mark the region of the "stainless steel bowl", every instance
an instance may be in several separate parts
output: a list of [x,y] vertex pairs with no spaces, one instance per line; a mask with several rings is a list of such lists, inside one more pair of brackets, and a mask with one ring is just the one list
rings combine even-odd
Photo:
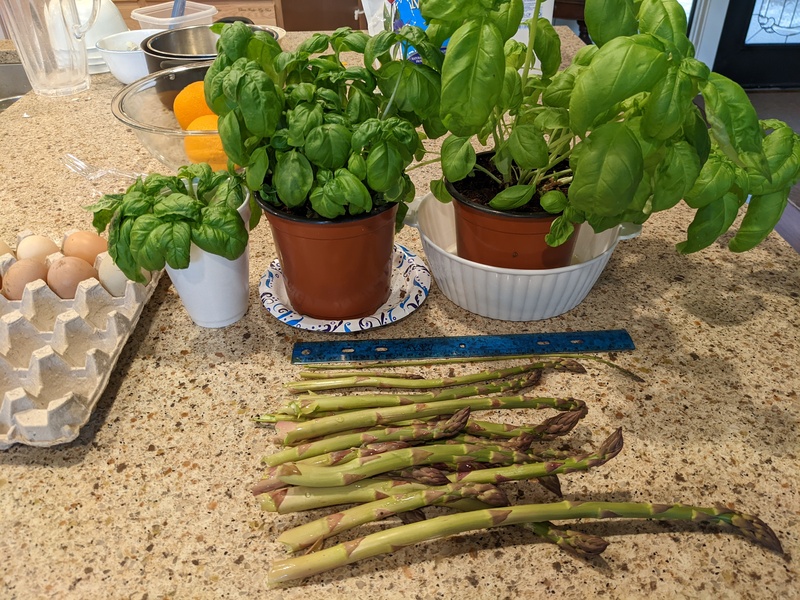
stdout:
[[[143,40],[141,46],[145,53],[148,69],[150,73],[173,67],[196,62],[201,62],[214,60],[217,54],[216,45],[219,35],[211,31],[210,25],[198,25],[183,28],[161,31]],[[277,39],[278,32],[268,27],[249,25],[254,29],[265,31]]]

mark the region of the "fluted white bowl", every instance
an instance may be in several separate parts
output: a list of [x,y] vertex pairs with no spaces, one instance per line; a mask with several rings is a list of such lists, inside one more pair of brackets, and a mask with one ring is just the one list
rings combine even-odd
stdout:
[[492,267],[464,259],[456,255],[456,236],[452,204],[443,204],[429,193],[419,203],[414,220],[420,234],[424,250],[436,283],[446,297],[462,308],[479,315],[495,319],[513,321],[528,321],[548,319],[571,310],[586,298],[608,262],[620,238],[617,227],[597,234],[587,225],[581,228],[576,243],[571,266],[542,270],[526,270]]

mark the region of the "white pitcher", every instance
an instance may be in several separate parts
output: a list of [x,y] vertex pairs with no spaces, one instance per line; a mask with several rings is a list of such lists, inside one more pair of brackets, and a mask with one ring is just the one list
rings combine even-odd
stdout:
[[82,23],[74,0],[3,0],[0,4],[0,14],[19,55],[22,64],[34,91],[39,94],[49,96],[61,96],[74,94],[88,89],[90,83],[87,60],[87,54],[83,38],[85,33],[95,22],[100,6],[100,0],[93,0],[91,13],[87,21]]

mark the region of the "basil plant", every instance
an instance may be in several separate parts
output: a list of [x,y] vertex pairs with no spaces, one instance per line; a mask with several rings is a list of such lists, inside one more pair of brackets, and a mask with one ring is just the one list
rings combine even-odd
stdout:
[[[415,188],[405,169],[425,153],[417,127],[439,111],[439,73],[436,67],[393,59],[389,50],[402,41],[421,46],[437,68],[442,64],[441,52],[434,51],[421,29],[408,29],[372,40],[365,33],[342,28],[329,35],[318,33],[303,42],[294,52],[287,52],[266,32],[254,30],[241,23],[213,26],[220,35],[217,56],[205,76],[206,103],[219,115],[219,131],[226,154],[234,165],[244,167],[247,186],[269,203],[299,217],[328,219],[368,213],[375,207],[392,202],[401,203],[397,221],[402,222],[406,204],[414,198]],[[348,53],[346,65],[341,53]]]
[[[697,212],[677,250],[686,254],[709,246],[731,227],[745,205],[743,220],[728,245],[732,251],[746,251],[764,240],[776,225],[786,205],[789,189],[800,179],[800,137],[780,120],[760,121],[743,88],[697,60],[687,34],[687,16],[676,0],[585,0],[585,20],[594,44],[581,49],[563,70],[559,36],[547,19],[530,18],[527,45],[512,39],[523,19],[523,0],[420,0],[421,12],[431,27],[426,31],[434,43],[450,38],[441,70],[440,120],[450,133],[443,142],[441,161],[444,178],[454,183],[481,171],[496,181],[497,193],[487,204],[498,210],[516,210],[532,202],[559,216],[552,225],[547,243],[558,246],[572,234],[575,224],[586,222],[597,232],[625,222],[644,223],[654,212],[668,210],[682,201]],[[493,149],[491,167],[476,163],[474,139]],[[451,200],[443,180],[432,183],[432,191],[442,202]],[[538,16],[541,0],[537,0],[533,14]]]

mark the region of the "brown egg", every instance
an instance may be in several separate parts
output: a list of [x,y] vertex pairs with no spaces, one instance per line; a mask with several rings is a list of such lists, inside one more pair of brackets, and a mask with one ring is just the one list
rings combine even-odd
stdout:
[[89,264],[94,265],[97,255],[107,250],[107,241],[96,233],[88,231],[79,231],[68,236],[64,241],[62,250],[64,255],[81,258]]
[[10,300],[21,300],[24,289],[27,284],[39,279],[46,280],[48,271],[46,265],[38,260],[29,258],[20,260],[12,264],[7,271],[5,276],[2,281],[2,289],[3,295]]
[[51,239],[41,235],[30,235],[23,238],[18,244],[16,254],[17,259],[34,259],[44,263],[47,256],[59,251],[58,245]]
[[98,279],[98,274],[94,267],[87,262],[79,258],[70,256],[65,256],[58,259],[51,264],[47,274],[47,283],[54,293],[63,299],[73,299],[79,283],[90,278]]

